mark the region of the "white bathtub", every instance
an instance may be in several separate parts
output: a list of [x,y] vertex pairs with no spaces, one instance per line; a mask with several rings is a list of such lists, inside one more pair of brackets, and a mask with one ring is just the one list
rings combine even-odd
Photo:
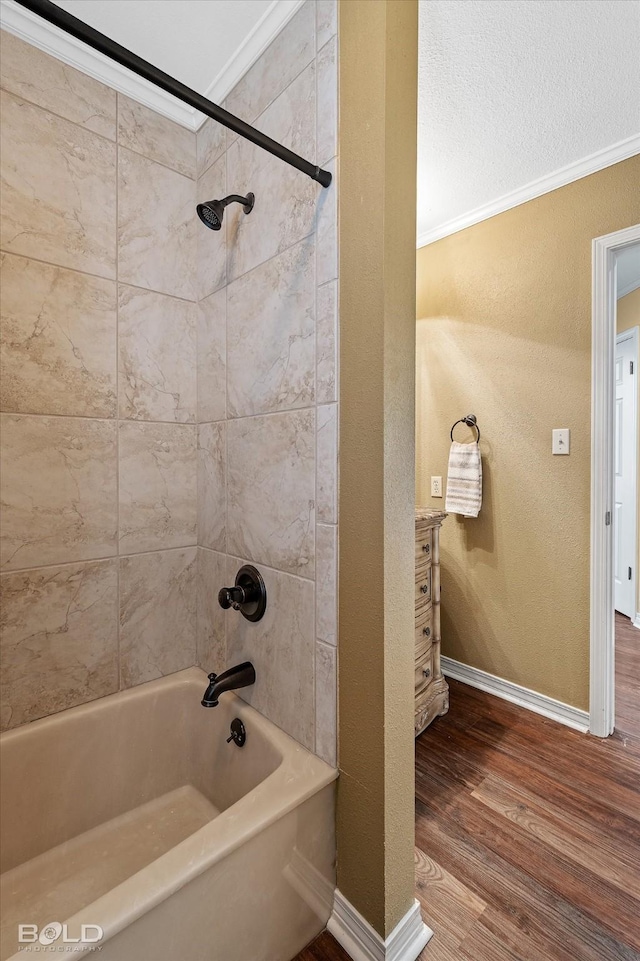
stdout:
[[[26,959],[32,955],[76,958],[93,954],[104,961],[288,961],[324,927],[331,911],[334,888],[334,780],[338,774],[230,692],[223,695],[217,708],[205,709],[199,704],[208,680],[203,672],[194,668],[43,719],[4,734],[0,739],[2,774],[1,901],[3,908],[1,959]],[[226,743],[232,718],[239,717],[247,729],[247,742],[242,748]]]

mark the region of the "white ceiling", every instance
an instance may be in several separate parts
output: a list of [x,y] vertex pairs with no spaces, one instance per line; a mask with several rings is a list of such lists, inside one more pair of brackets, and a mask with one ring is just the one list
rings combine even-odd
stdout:
[[418,235],[422,243],[447,234],[457,218],[475,222],[468,214],[553,172],[640,133],[640,0],[420,0]]

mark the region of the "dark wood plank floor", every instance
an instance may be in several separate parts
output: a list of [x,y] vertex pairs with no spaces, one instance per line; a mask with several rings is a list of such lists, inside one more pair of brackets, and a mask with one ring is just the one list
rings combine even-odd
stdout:
[[621,731],[640,737],[640,630],[634,628],[629,618],[616,612],[615,629],[615,648],[616,682],[615,703],[616,725]]
[[[452,681],[450,714],[435,721],[416,741],[416,886],[425,919],[436,933],[419,961],[640,961],[640,632],[617,615],[617,730],[613,737],[603,740],[580,734],[530,712]],[[348,956],[326,932],[297,957],[296,961],[348,961]]]

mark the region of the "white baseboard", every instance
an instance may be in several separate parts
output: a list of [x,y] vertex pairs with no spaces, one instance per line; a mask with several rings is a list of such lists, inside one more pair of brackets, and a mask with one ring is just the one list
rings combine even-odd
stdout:
[[638,612],[637,612],[634,620],[632,623],[634,627],[640,629],[640,611]]
[[583,733],[589,730],[589,713],[537,692],[447,657],[441,657],[442,672],[449,677],[528,709]]
[[431,930],[422,919],[419,903],[417,899],[385,941],[340,892],[336,890],[333,911],[328,924],[328,930],[354,961],[415,961],[433,934]]

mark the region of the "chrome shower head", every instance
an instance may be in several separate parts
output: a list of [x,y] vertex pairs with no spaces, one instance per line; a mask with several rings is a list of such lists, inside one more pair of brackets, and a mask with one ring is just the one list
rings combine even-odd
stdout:
[[236,202],[242,204],[244,213],[249,214],[253,208],[255,200],[254,194],[250,192],[245,197],[238,195],[230,195],[220,200],[214,199],[197,205],[196,209],[198,215],[201,220],[209,229],[216,230],[220,230],[222,225],[224,209],[229,203]]

